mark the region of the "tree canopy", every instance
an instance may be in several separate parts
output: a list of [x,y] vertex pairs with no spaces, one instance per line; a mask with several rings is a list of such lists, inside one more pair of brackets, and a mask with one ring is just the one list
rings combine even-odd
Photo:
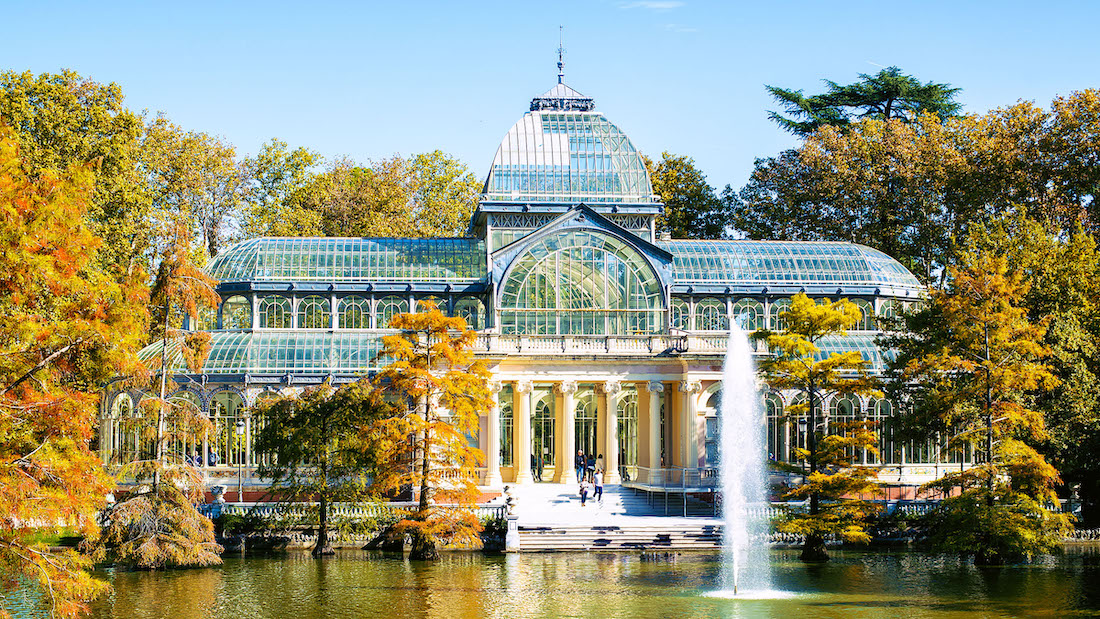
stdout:
[[713,187],[708,184],[705,176],[695,165],[694,160],[690,157],[663,152],[660,161],[654,162],[647,157],[643,159],[649,173],[654,193],[659,196],[665,207],[664,214],[657,217],[657,234],[669,234],[672,238],[691,239],[719,239],[728,237],[727,228],[731,220],[727,203],[719,200]]
[[945,84],[929,82],[923,83],[894,66],[883,69],[875,75],[859,74],[860,81],[844,86],[830,80],[823,80],[827,88],[825,93],[805,97],[801,90],[793,90],[769,85],[765,88],[783,107],[783,113],[771,111],[768,116],[783,128],[804,138],[825,126],[844,127],[856,120],[867,119],[913,121],[923,114],[933,114],[943,118],[957,114],[962,106],[953,99],[961,89]]

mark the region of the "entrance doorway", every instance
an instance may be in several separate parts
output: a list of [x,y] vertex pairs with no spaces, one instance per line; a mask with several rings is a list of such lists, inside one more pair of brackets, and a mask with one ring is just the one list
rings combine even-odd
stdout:
[[531,461],[532,476],[536,482],[541,481],[553,481],[553,475],[556,462],[555,436],[555,416],[553,404],[554,400],[552,392],[548,389],[536,389],[533,394],[535,402],[532,413],[531,426],[532,430]]
[[583,451],[586,456],[590,455],[594,457],[599,455],[597,427],[597,404],[594,392],[590,390],[581,395],[577,400],[575,414],[575,442],[577,450]]

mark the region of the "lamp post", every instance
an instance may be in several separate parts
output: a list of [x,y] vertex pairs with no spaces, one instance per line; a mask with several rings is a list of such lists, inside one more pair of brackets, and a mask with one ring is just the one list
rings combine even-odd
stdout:
[[237,419],[235,426],[235,433],[237,437],[238,483],[238,503],[243,503],[243,479],[242,475],[243,459],[244,454],[241,441],[245,432],[245,421],[242,419]]

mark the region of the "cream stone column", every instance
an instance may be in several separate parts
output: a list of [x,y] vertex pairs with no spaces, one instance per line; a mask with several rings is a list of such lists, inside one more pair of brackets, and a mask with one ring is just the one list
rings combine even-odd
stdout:
[[502,485],[500,470],[500,413],[499,394],[501,390],[501,383],[492,380],[488,386],[490,391],[492,404],[487,421],[487,443],[485,451],[487,462],[487,471],[483,485],[491,487]]
[[513,453],[514,483],[519,484],[533,483],[530,470],[531,440],[530,394],[534,391],[532,381],[516,381],[514,388],[513,417],[514,437]]
[[578,482],[574,467],[574,462],[576,449],[575,420],[575,394],[578,384],[574,381],[563,381],[555,385],[555,391],[562,396],[562,413],[560,417],[562,421],[559,432],[561,438],[558,442],[560,449],[557,459],[555,475],[555,482],[563,484],[574,484]]
[[[647,439],[645,447],[650,469],[649,481],[654,482],[661,482],[663,473],[658,470],[662,467],[661,461],[660,448],[661,429],[660,400],[665,388],[663,383],[656,381],[651,381],[645,384],[645,389],[649,395],[646,409]],[[665,462],[664,467],[669,466],[670,462]]]
[[697,395],[701,390],[701,384],[697,381],[680,381],[679,390],[683,395],[683,402],[681,408],[682,418],[681,435],[683,459],[683,465],[687,468],[698,468],[698,426],[696,401]]
[[621,391],[621,385],[619,381],[608,381],[598,386],[602,396],[602,407],[605,419],[605,434],[604,463],[605,473],[604,484],[617,484],[621,483],[619,460],[619,444],[617,414],[618,395]]

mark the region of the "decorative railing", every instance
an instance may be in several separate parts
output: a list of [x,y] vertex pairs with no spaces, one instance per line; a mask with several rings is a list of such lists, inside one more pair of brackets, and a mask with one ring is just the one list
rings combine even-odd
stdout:
[[610,355],[650,355],[662,353],[674,354],[711,353],[725,353],[728,336],[724,334],[705,335],[524,335],[482,333],[478,337],[475,352],[484,353],[541,355],[546,354]]
[[[248,515],[271,519],[277,518],[295,522],[309,521],[315,518],[317,503],[302,502],[300,503],[216,503],[200,506],[200,510],[207,516],[214,517],[219,514],[243,516]],[[334,503],[329,506],[328,514],[330,519],[365,520],[397,516],[401,510],[416,508],[418,504],[414,502],[389,502],[387,503],[364,503],[360,504],[342,503]],[[479,518],[504,518],[507,510],[504,505],[479,505],[471,508]],[[439,507],[459,507],[452,505],[439,505]]]

